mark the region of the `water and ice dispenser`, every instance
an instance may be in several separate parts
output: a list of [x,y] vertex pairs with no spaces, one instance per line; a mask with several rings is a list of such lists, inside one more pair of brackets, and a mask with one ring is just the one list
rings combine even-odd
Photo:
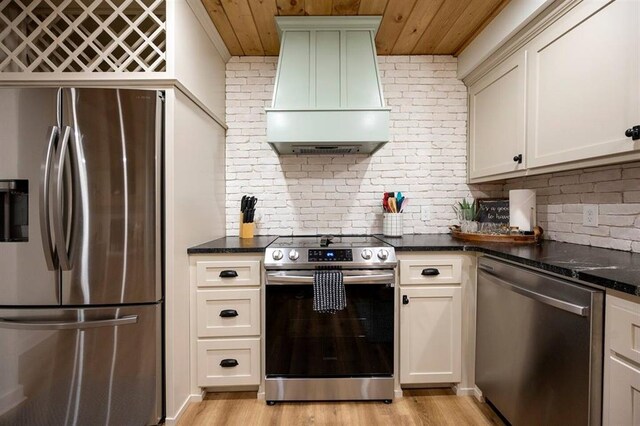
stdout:
[[28,241],[28,200],[29,186],[27,180],[0,180],[0,242],[19,242]]

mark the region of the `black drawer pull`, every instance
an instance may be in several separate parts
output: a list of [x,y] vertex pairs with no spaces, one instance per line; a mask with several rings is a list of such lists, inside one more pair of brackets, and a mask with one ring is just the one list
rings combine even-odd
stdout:
[[632,140],[636,140],[640,139],[640,125],[637,125],[630,128],[625,131],[625,136],[630,138],[631,136]]
[[238,361],[235,359],[224,359],[220,362],[220,366],[224,368],[228,368],[235,367],[239,365]]
[[224,270],[220,272],[219,277],[222,278],[234,278],[238,277],[238,273],[234,270]]
[[436,268],[426,268],[422,270],[421,275],[424,276],[436,276],[440,274],[439,270]]
[[402,300],[403,305],[405,305],[409,304],[409,299],[407,295],[403,295]]
[[238,316],[238,312],[236,310],[230,309],[225,309],[227,310],[222,310],[219,315],[221,317],[225,318],[234,317]]

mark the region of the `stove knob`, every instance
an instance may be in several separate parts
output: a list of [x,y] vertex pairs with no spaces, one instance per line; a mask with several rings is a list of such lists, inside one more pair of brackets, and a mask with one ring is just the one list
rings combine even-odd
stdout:
[[297,260],[299,257],[299,253],[295,250],[291,250],[288,255],[289,259],[293,261]]
[[371,259],[372,255],[372,254],[371,250],[367,249],[366,249],[362,251],[361,255],[363,259],[367,260]]
[[275,250],[272,254],[272,258],[277,261],[281,260],[283,258],[283,254],[281,250],[277,249],[279,250]]
[[382,249],[378,252],[377,256],[380,260],[384,260],[383,261],[387,259],[389,254],[387,250],[386,249]]

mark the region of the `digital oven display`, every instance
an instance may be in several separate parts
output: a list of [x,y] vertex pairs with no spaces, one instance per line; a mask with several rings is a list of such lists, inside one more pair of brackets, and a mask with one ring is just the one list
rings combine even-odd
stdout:
[[336,261],[353,261],[352,250],[350,249],[322,249],[320,250],[317,249],[313,250],[308,250],[308,261],[313,262]]

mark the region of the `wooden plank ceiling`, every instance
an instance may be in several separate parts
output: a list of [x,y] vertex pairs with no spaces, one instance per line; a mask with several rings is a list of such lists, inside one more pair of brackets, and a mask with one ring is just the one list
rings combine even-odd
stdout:
[[376,38],[377,52],[381,55],[432,54],[458,54],[499,13],[510,0],[202,0],[212,20],[232,55],[279,55],[279,41],[274,16],[279,15],[383,15],[382,21]]

